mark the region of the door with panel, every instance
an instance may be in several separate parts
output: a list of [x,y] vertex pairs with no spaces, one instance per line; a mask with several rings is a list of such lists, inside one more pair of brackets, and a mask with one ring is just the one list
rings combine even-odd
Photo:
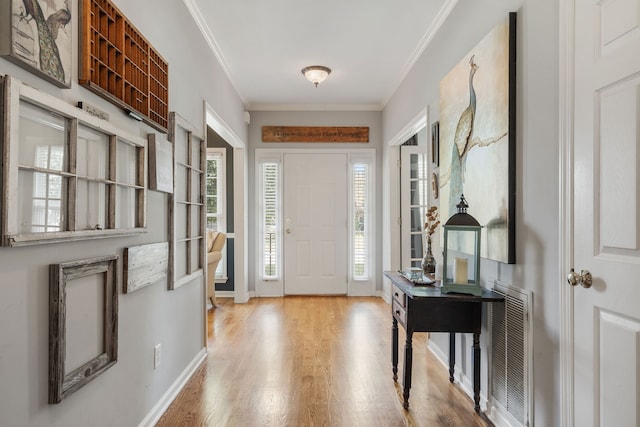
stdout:
[[348,282],[348,257],[347,224],[348,212],[347,203],[348,193],[347,154],[303,154],[293,153],[284,155],[283,205],[284,231],[284,294],[307,294],[311,295],[346,294]]
[[574,411],[574,425],[583,427],[602,426],[640,426],[640,376],[640,232],[638,225],[640,202],[639,182],[640,101],[640,0],[619,0],[615,1],[575,1],[574,113],[573,214],[572,241],[574,273],[568,278],[575,286],[573,291]]

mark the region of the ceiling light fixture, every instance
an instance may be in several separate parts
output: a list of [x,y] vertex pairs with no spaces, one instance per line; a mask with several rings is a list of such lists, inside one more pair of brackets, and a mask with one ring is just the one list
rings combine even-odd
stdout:
[[323,82],[331,72],[330,68],[323,66],[315,65],[313,66],[309,66],[302,69],[301,71],[304,76],[317,87],[319,83]]

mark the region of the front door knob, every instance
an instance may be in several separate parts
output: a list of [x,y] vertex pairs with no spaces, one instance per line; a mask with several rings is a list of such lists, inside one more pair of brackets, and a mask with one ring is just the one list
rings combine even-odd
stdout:
[[590,288],[592,285],[592,281],[593,281],[591,273],[587,270],[583,270],[579,273],[575,272],[573,267],[567,277],[568,283],[572,286],[577,286],[578,284],[585,288]]

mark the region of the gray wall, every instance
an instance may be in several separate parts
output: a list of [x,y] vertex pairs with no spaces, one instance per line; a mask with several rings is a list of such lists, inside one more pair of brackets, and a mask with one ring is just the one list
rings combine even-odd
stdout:
[[[517,11],[517,75],[516,222],[517,264],[509,265],[483,260],[481,270],[482,280],[486,284],[495,279],[533,292],[533,352],[535,423],[542,426],[560,425],[559,330],[559,288],[562,279],[559,274],[558,199],[558,134],[558,0],[493,0],[480,2],[460,1],[437,35],[413,68],[383,111],[383,131],[385,144],[389,141],[420,111],[428,106],[432,121],[439,118],[439,82],[453,66],[499,22],[511,11]],[[444,355],[448,355],[448,338],[442,334],[434,334],[433,342]],[[462,356],[458,350],[458,362],[470,375],[471,367],[470,355]],[[457,340],[468,348],[471,344],[471,338]],[[485,378],[482,385],[483,391],[487,391]],[[390,155],[385,146],[385,159]],[[385,194],[392,190],[385,188]]]
[[[147,233],[140,236],[0,249],[0,426],[135,426],[142,420],[204,346],[204,299],[201,278],[170,292],[165,283],[158,283],[131,294],[119,294],[119,351],[116,365],[57,405],[47,405],[48,357],[48,264],[113,254],[121,255],[124,247],[167,240],[167,196],[163,193],[148,191]],[[204,132],[203,98],[207,101],[242,140],[246,141],[247,130],[243,120],[243,104],[213,56],[182,2],[171,0],[115,0],[116,4],[169,63],[170,83],[169,103],[171,111],[176,111]],[[72,88],[67,90],[57,88],[4,59],[0,59],[0,74],[10,74],[35,87],[74,104],[78,101],[90,103],[108,112],[114,124],[142,136],[153,130],[126,117],[119,109],[77,85],[77,67],[73,69]],[[153,371],[153,348],[158,343],[162,343],[162,364]],[[78,16],[78,1],[73,1],[73,15]],[[78,53],[74,44],[73,59],[76,64]]]
[[[255,150],[268,148],[287,149],[326,149],[367,148],[376,150],[376,169],[380,171],[382,152],[382,139],[381,112],[331,111],[327,112],[311,111],[252,111],[248,134],[250,139],[248,144],[249,152],[249,212],[256,212],[255,171]],[[369,143],[262,143],[261,132],[262,126],[369,126]],[[249,226],[249,281],[250,291],[255,291],[257,256],[255,249],[259,246],[255,237],[257,230],[257,215],[250,215]],[[382,228],[381,197],[376,197],[376,219],[375,230],[376,236],[380,237]],[[376,243],[376,267],[381,265],[380,238]],[[381,188],[382,176],[379,172],[376,176],[376,188]],[[382,274],[378,267],[376,282],[380,286]]]

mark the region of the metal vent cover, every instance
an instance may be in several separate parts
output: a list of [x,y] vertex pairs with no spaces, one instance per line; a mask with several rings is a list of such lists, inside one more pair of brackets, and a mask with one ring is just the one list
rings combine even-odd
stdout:
[[530,426],[530,410],[532,391],[529,370],[531,363],[531,353],[529,314],[531,310],[531,303],[530,292],[501,284],[495,282],[493,291],[505,297],[505,304],[491,304],[489,311],[489,321],[491,332],[491,362],[490,387],[491,393],[490,400],[503,417],[517,422],[522,426]]

